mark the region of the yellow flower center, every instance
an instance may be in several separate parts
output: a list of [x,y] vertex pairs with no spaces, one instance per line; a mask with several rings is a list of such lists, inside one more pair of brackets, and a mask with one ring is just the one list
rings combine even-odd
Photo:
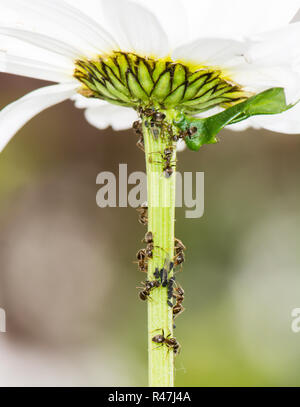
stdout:
[[143,107],[154,107],[161,110],[176,109],[186,113],[197,114],[217,106],[228,107],[245,100],[250,96],[241,86],[229,80],[221,70],[206,66],[195,66],[165,59],[144,58],[132,53],[115,52],[110,56],[100,56],[96,59],[91,60],[87,59],[77,60],[74,75],[83,85],[79,93],[87,97],[98,98],[119,105],[136,108]]

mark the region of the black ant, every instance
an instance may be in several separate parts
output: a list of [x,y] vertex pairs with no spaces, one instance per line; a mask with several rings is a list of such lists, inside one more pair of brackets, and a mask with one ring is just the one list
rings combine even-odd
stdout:
[[147,244],[153,243],[154,239],[153,241],[153,234],[150,230],[149,232],[147,232],[143,240],[143,242],[145,242]]
[[176,238],[175,239],[175,250],[179,250],[183,251],[187,249],[186,248],[184,244],[183,245],[182,241]]
[[145,148],[143,135],[142,128],[142,123],[139,121],[135,121],[133,124],[133,128],[136,134],[139,138],[138,142],[136,144],[138,148],[144,152],[145,152]]
[[[173,174],[174,173],[174,169],[172,169],[176,166],[174,162],[175,161],[172,161],[174,149],[173,146],[168,146],[164,151],[164,153],[156,152],[158,153],[151,153],[154,154],[160,154],[164,163],[163,172],[166,178],[170,178]],[[150,161],[152,163],[157,163],[162,164],[159,162],[152,161],[152,159],[151,158]]]
[[154,336],[152,339],[152,342],[163,345],[165,344],[169,349],[173,349],[175,357],[180,351],[181,347],[179,343],[177,341],[175,337],[171,338],[171,334],[169,334],[166,338],[165,336],[163,328],[162,330],[162,334]]
[[184,263],[185,259],[184,253],[179,253],[175,255],[174,262],[175,267],[182,265]]
[[154,122],[159,123],[163,122],[166,118],[166,115],[163,113],[159,112],[155,112],[152,117]]
[[152,259],[153,258],[154,242],[153,237],[153,233],[149,231],[150,232],[147,232],[143,241],[144,242],[147,244],[146,249],[145,248],[147,257]]
[[179,137],[183,139],[192,137],[192,136],[198,132],[198,131],[197,127],[190,127],[188,130],[181,132]]
[[139,138],[138,143],[137,141],[136,145],[141,151],[145,152],[145,147],[144,138],[142,134]]
[[183,138],[182,135],[182,133],[175,133],[174,134],[172,125],[168,125],[167,127],[168,133],[170,136],[172,141],[176,143],[177,142]]
[[147,254],[146,249],[140,249],[136,255],[137,261],[138,259],[137,263],[140,271],[143,272],[147,273],[148,269],[148,258]]
[[172,262],[168,262],[167,258],[165,261],[165,263],[162,269],[156,268],[154,273],[154,277],[158,280],[162,281],[161,282],[162,287],[167,287],[168,285],[168,274],[172,271],[174,267],[174,263]]
[[138,136],[142,135],[142,125],[141,121],[135,121],[133,124],[133,129]]
[[[165,114],[161,112],[157,112],[154,108],[148,108],[144,109],[139,107],[138,111],[140,115],[145,117],[150,118],[150,128],[153,136],[156,141],[164,125],[164,121],[166,117],[166,115]],[[145,123],[145,127],[149,127],[149,123],[146,119]]]
[[136,257],[138,261],[139,261],[147,259],[147,254],[145,249],[141,249],[137,252]]
[[152,289],[157,288],[161,285],[160,284],[158,281],[154,280],[155,281],[147,281],[142,283],[143,287],[137,287],[142,289],[139,294],[139,298],[143,301],[145,301],[149,298]]
[[184,263],[185,259],[184,252],[186,249],[186,248],[182,242],[178,239],[175,239],[175,247],[174,245],[175,255],[174,260],[175,266],[178,266]]
[[148,117],[152,117],[155,113],[156,112],[154,108],[147,108],[143,109],[142,107],[139,107],[138,110],[139,115],[141,116]]
[[137,212],[139,213],[139,217],[138,220],[142,225],[147,226],[148,222],[148,208],[147,204],[143,204],[141,207],[137,208]]
[[174,318],[175,318],[183,312],[184,312],[185,309],[182,304],[184,300],[184,292],[183,288],[179,285],[175,288],[175,292],[172,297],[176,299],[176,303],[173,308],[173,314]]
[[142,260],[138,262],[138,266],[140,271],[146,273],[148,272],[148,264],[146,260]]

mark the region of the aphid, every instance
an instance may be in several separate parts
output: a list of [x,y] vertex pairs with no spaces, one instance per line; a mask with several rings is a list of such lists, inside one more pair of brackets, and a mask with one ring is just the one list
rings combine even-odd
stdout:
[[172,271],[174,264],[173,262],[169,262],[167,258],[162,269],[159,269],[157,266],[154,273],[154,277],[158,280],[160,280],[162,287],[167,287],[170,280],[174,283],[170,283],[173,284],[174,284],[175,280],[175,277],[172,277],[169,281],[168,278],[168,274]]
[[159,136],[161,129],[161,127],[157,125],[154,121],[151,121],[150,124],[152,134],[155,140],[157,140]]
[[170,278],[168,282],[168,299],[174,298],[173,297],[173,289],[175,282],[175,278],[174,276]]
[[139,216],[138,220],[142,225],[147,226],[148,222],[148,204],[146,203],[141,206],[142,207],[137,208],[138,214],[139,212]]
[[155,280],[159,280],[160,278],[160,272],[159,268],[156,268],[154,273],[154,277],[157,279]]
[[167,301],[169,306],[172,307],[173,307],[173,303],[171,301],[174,296],[174,289],[173,289],[175,282],[175,278],[174,276],[169,279],[167,287],[168,287],[168,301]]
[[160,275],[161,283],[162,287],[167,287],[168,283],[168,273],[167,269],[163,267],[160,271]]
[[143,290],[139,292],[139,297],[142,301],[146,301],[149,297],[151,293],[151,290],[160,286],[160,284],[158,281],[154,280],[155,281],[147,281],[142,283],[143,287],[137,287],[142,289]]
[[162,334],[157,335],[152,338],[152,342],[162,345],[166,344],[165,345],[170,349],[173,349],[175,355],[177,355],[180,351],[181,347],[179,343],[177,341],[175,337],[172,338],[170,333],[166,338],[165,336],[163,328],[162,330]]

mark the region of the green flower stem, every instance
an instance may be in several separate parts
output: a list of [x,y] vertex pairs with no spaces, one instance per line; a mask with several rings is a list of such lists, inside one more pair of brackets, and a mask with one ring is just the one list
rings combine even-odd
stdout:
[[[143,130],[145,146],[148,188],[148,231],[152,231],[154,238],[154,244],[153,259],[148,262],[148,280],[155,280],[154,274],[156,268],[162,269],[166,261],[172,261],[174,253],[175,192],[176,182],[175,166],[174,169],[174,173],[170,178],[166,178],[163,173],[165,161],[163,158],[164,150],[171,145],[169,134],[161,134],[156,140],[150,128],[145,125],[147,118],[143,118]],[[173,314],[172,310],[167,303],[167,288],[160,287],[152,290],[148,303],[148,337],[149,359],[149,383],[150,387],[165,386],[170,387],[174,386],[174,352],[165,345],[160,345],[153,342],[152,338],[156,335],[164,333],[165,337],[170,334],[173,338]],[[176,157],[176,149],[174,145],[174,155],[171,163],[175,165]]]

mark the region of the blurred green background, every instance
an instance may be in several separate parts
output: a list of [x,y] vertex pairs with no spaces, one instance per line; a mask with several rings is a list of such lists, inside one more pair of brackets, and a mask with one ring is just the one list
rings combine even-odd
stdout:
[[[131,132],[98,131],[86,122],[81,111],[68,102],[50,109],[38,116],[19,132],[0,157],[0,306],[7,312],[7,334],[0,334],[0,385],[39,386],[146,386],[147,380],[146,306],[138,300],[136,287],[144,277],[133,262],[145,230],[137,221],[135,209],[99,209],[96,204],[96,175],[103,170],[118,173],[118,163],[128,163],[128,171],[144,171],[144,156],[135,146],[136,136]],[[298,386],[300,382],[300,335],[291,331],[291,310],[300,306],[300,232],[300,184],[300,135],[287,135],[254,130],[241,133],[222,131],[220,144],[204,147],[198,154],[186,151],[179,155],[179,171],[205,171],[205,215],[201,220],[185,219],[184,209],[177,209],[176,235],[187,245],[187,261],[178,279],[186,291],[185,313],[178,318],[176,336],[184,348],[176,361],[176,386]],[[0,79],[0,108],[45,83],[1,74]]]

